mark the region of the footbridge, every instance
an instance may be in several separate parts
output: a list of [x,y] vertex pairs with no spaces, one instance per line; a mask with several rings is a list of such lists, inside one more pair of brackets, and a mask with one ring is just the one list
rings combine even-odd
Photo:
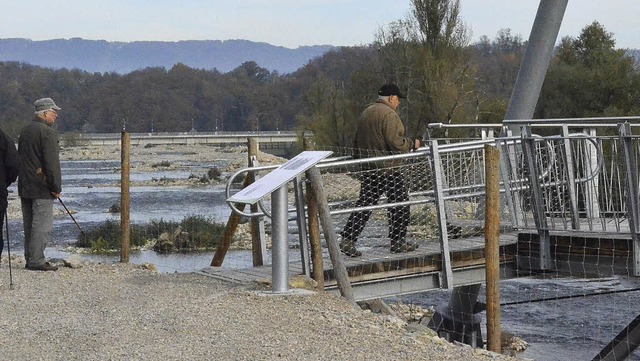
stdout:
[[[353,149],[331,149],[332,156],[317,164],[332,226],[320,229],[308,172],[299,175],[288,182],[286,208],[288,236],[287,280],[300,275],[312,276],[326,291],[340,293],[338,278],[343,266],[355,300],[365,300],[442,289],[452,290],[451,301],[473,320],[480,304],[476,302],[480,286],[486,282],[487,266],[485,230],[488,226],[485,211],[485,145],[499,150],[499,183],[500,201],[498,226],[500,230],[498,252],[500,280],[537,275],[585,278],[618,276],[633,277],[640,275],[640,206],[638,161],[640,152],[639,117],[504,121],[506,124],[464,125],[433,124],[425,146],[412,153],[355,159]],[[254,221],[254,267],[242,269],[222,268],[219,261],[199,273],[231,282],[246,283],[275,278],[274,267],[278,260],[268,254],[265,241],[276,203],[267,197],[242,214]],[[361,179],[372,171],[399,174],[409,195],[407,200],[391,203],[387,197],[366,207],[358,206]],[[350,214],[355,211],[371,211],[371,216],[355,245],[362,255],[358,257],[339,256],[338,264],[331,252],[331,234],[340,234]],[[410,210],[406,239],[420,246],[412,252],[394,253],[390,251],[388,213],[392,208],[409,206]],[[633,322],[602,351],[610,354],[628,354],[640,328]],[[239,171],[230,179],[227,188],[229,197],[239,191],[239,180],[260,178],[275,170],[274,166],[254,166]],[[478,321],[465,321],[460,334],[465,343],[482,345]],[[467,128],[468,133],[480,137],[472,139],[448,139],[435,137],[446,127]],[[448,309],[436,311],[434,329],[456,330],[458,323],[442,328]],[[223,243],[216,252],[218,261],[223,260],[228,244]],[[228,230],[232,232],[237,223],[230,220]],[[519,135],[511,134],[512,127],[519,127]]]
[[[521,135],[513,136],[504,124],[458,125],[482,136],[477,139],[427,139],[425,147],[408,154],[353,159],[351,149],[333,149],[332,157],[318,164],[336,234],[340,233],[350,213],[356,210],[371,210],[371,217],[355,246],[364,254],[355,258],[343,256],[356,299],[363,300],[484,282],[485,272],[485,180],[484,147],[488,144],[500,150],[500,266],[502,279],[547,272],[583,277],[613,275],[638,276],[640,272],[638,173],[637,161],[639,140],[632,130],[640,123],[640,118],[555,119],[506,122],[521,128]],[[324,288],[338,292],[325,238],[321,231],[323,263],[315,265],[312,261],[310,240],[314,232],[307,211],[306,177],[300,175],[291,182],[289,196],[290,246],[300,251],[292,265],[292,275],[299,273],[311,276],[313,270],[322,267]],[[380,202],[363,208],[357,206],[361,176],[371,171],[394,172],[401,176],[409,195],[407,200],[394,203],[383,197]],[[406,239],[419,245],[417,251],[397,254],[389,251],[387,211],[402,206],[411,207]],[[273,170],[275,166],[246,168],[235,174],[228,184],[229,197],[235,192],[239,179],[245,176],[261,177]],[[232,270],[212,267],[203,272],[225,279],[243,281],[253,278]],[[258,211],[245,215],[269,223],[269,200],[262,200]],[[435,124],[431,126],[433,135],[446,126]],[[270,268],[267,260],[262,266],[269,277]]]

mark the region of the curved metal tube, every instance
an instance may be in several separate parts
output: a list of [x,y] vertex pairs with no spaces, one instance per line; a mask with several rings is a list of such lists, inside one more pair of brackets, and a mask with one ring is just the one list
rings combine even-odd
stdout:
[[599,143],[591,136],[587,134],[583,133],[572,133],[567,136],[570,138],[581,138],[591,142],[596,150],[597,158],[598,162],[596,168],[594,169],[592,174],[584,178],[576,179],[576,183],[586,182],[591,180],[598,176],[602,168],[604,163],[602,150]]
[[[236,178],[243,173],[247,173],[251,171],[256,172],[262,170],[266,170],[278,168],[277,164],[276,166],[270,165],[272,166],[265,166],[245,168],[241,169],[230,176],[225,189],[225,198],[227,199],[231,197],[231,186]],[[272,217],[266,212],[264,208],[263,202],[261,199],[258,204],[263,213],[246,213],[243,211],[239,210],[233,202],[227,202],[232,210],[234,212],[242,216],[251,217],[255,217],[265,215],[270,218]]]

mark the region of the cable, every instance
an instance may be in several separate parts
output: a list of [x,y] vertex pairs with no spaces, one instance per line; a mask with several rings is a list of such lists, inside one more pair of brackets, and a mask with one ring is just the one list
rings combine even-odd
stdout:
[[507,306],[523,304],[528,303],[533,303],[549,301],[560,300],[564,299],[585,297],[606,295],[609,294],[625,293],[630,292],[635,292],[640,291],[640,288],[634,288],[632,289],[618,290],[612,291],[608,291],[591,293],[579,295],[572,295],[544,298],[525,301],[518,301],[501,303],[500,306]]

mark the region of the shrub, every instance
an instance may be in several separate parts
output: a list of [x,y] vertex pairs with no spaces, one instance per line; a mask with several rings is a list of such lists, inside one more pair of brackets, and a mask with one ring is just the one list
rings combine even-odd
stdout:
[[208,178],[212,180],[220,180],[221,174],[222,176],[222,171],[217,167],[212,167],[214,168],[210,168],[207,173]]
[[169,167],[171,166],[171,162],[164,160],[166,161],[158,162],[160,163],[155,163],[151,165],[152,168],[163,167]]
[[183,219],[180,224],[183,230],[188,233],[189,247],[187,248],[198,249],[208,249],[217,247],[224,231],[225,226],[223,224],[215,223],[209,218],[206,218],[200,215],[192,215]]
[[77,146],[86,145],[86,141],[83,140],[79,132],[67,132],[62,135],[62,144],[67,147],[73,147]]
[[[225,226],[214,222],[209,218],[198,215],[191,215],[186,217],[180,222],[160,220],[153,220],[145,225],[132,225],[130,232],[130,242],[132,247],[140,247],[153,239],[158,239],[164,232],[172,235],[180,227],[182,232],[172,240],[173,244],[168,246],[164,244],[160,246],[163,252],[175,251],[186,252],[212,249],[217,247],[224,231]],[[89,248],[96,253],[107,253],[120,250],[121,246],[121,235],[120,222],[113,220],[107,220],[98,226],[85,232],[86,237],[80,234],[76,243],[76,247]]]
[[108,211],[110,213],[119,213],[121,212],[121,208],[119,204],[115,203],[111,205]]

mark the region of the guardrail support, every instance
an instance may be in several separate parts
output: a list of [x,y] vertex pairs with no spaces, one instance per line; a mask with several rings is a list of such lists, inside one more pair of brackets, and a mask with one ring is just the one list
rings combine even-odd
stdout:
[[531,203],[533,215],[539,238],[539,261],[537,266],[539,270],[546,270],[551,269],[552,263],[551,246],[549,230],[541,186],[541,178],[536,159],[536,149],[535,140],[532,135],[530,126],[524,126],[522,129],[522,138],[523,150],[525,158],[525,168],[529,182],[531,193]]
[[631,127],[629,123],[619,124],[619,129],[620,139],[623,156],[623,165],[626,174],[627,216],[630,232],[633,242],[633,257],[634,267],[633,272],[634,276],[640,276],[640,239],[638,232],[640,229],[640,211],[638,186],[639,182],[638,176],[637,155],[634,150]]
[[453,289],[453,275],[449,247],[446,210],[444,195],[444,181],[442,176],[443,172],[442,162],[438,148],[438,140],[432,140],[430,144],[432,159],[434,184],[433,185],[436,202],[438,219],[438,226],[440,233],[440,247],[442,256],[441,269],[441,288]]

